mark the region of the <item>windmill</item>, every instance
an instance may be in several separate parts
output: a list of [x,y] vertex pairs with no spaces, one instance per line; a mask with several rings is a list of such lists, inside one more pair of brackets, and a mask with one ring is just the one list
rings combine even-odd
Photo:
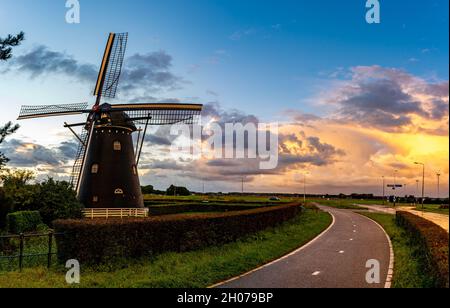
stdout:
[[[78,139],[79,145],[72,172],[71,183],[77,194],[78,200],[88,208],[144,208],[138,172],[138,167],[148,127],[152,125],[170,125],[179,123],[194,124],[202,109],[202,105],[190,104],[113,104],[103,103],[101,98],[115,98],[122,68],[128,37],[127,33],[110,33],[107,43],[94,92],[96,100],[92,108],[88,110],[88,103],[61,105],[35,106],[22,106],[18,120],[42,118],[60,116],[87,115],[87,122],[72,124],[65,123],[64,127],[68,128]],[[132,137],[137,131],[138,135],[135,148]],[[81,127],[81,135],[75,132],[75,127]],[[136,127],[145,126],[143,130]]]

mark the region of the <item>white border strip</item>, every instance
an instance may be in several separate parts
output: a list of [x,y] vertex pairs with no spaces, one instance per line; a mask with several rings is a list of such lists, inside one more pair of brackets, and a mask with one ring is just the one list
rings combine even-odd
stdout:
[[292,256],[307,248],[318,240],[331,230],[335,224],[336,219],[335,218],[335,217],[332,213],[328,212],[327,213],[331,215],[332,219],[332,222],[328,228],[316,237],[306,244],[292,252],[282,257],[264,265],[245,273],[235,277],[222,282],[221,282],[207,288],[216,288],[244,277],[249,275],[262,269],[272,265]]
[[389,264],[388,273],[386,280],[385,287],[386,289],[390,289],[392,287],[392,283],[394,274],[395,256],[392,243],[391,240],[389,236],[383,227],[376,221],[364,215],[357,213],[361,216],[364,217],[373,222],[383,231],[388,241],[390,249],[390,260]]

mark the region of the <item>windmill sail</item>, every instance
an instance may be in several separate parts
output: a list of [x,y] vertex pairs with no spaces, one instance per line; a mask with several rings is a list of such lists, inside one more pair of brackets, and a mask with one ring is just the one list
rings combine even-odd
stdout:
[[88,103],[81,103],[77,104],[53,105],[31,106],[22,106],[18,120],[23,120],[28,119],[50,117],[56,116],[77,115],[91,112],[88,109],[87,111]]
[[75,162],[73,168],[70,182],[74,190],[77,191],[78,189],[81,171],[83,166],[83,163],[86,151],[86,145],[88,141],[89,137],[89,132],[84,128],[83,127],[82,132],[80,139],[84,142],[79,142],[77,153],[75,158]]
[[122,105],[111,105],[111,111],[122,111],[126,113],[135,124],[147,125],[171,125],[180,123],[189,124],[193,124],[197,122],[198,117],[200,114],[203,106],[195,104],[126,104]]
[[98,79],[94,95],[101,97],[113,98],[115,97],[120,77],[128,39],[128,33],[124,33],[118,34],[112,33],[109,37],[98,78]]

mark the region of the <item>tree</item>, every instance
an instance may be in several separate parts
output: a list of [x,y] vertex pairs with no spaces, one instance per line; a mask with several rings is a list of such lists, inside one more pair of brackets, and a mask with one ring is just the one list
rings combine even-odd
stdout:
[[191,194],[189,190],[187,188],[183,187],[177,187],[173,185],[172,185],[167,189],[166,194],[169,196],[190,196]]
[[0,179],[3,185],[0,189],[0,229],[4,228],[6,223],[6,216],[11,212],[23,210],[27,210],[33,207],[34,203],[36,190],[35,186],[28,184],[34,178],[34,174],[32,172],[24,170],[11,170],[7,169],[2,171],[0,174]]
[[142,194],[146,195],[147,194],[153,194],[154,192],[154,187],[151,185],[146,185],[148,186],[143,186],[141,187],[142,193]]
[[[11,135],[19,129],[19,125],[14,125],[10,122],[8,122],[5,126],[1,127],[0,128],[0,145],[3,143],[7,136]],[[4,165],[9,161],[7,157],[5,157],[3,153],[0,152],[0,171]]]
[[20,32],[20,33],[15,36],[14,36],[10,34],[5,38],[4,39],[0,37],[0,61],[5,61],[11,58],[12,56],[12,47],[15,47],[21,44],[21,42],[25,39],[25,35],[24,32]]
[[19,211],[30,210],[33,208],[35,199],[36,189],[35,185],[30,185],[30,181],[32,181],[35,177],[33,172],[26,170],[15,170],[5,169],[0,174],[0,179],[3,184],[4,199],[5,199],[3,206],[10,209],[10,211]]

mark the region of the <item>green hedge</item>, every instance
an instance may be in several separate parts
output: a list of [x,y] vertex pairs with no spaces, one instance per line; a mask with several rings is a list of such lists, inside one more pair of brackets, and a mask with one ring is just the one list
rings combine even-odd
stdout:
[[413,242],[420,245],[423,249],[425,261],[425,270],[429,271],[434,278],[435,287],[442,288],[449,288],[449,234],[443,229],[437,225],[421,217],[412,214],[408,212],[399,211],[396,216],[396,220],[398,225],[406,229],[411,236]]
[[8,214],[7,217],[8,232],[14,234],[18,234],[28,232],[32,232],[37,230],[38,226],[43,224],[41,216],[39,211],[24,211],[20,212],[16,212]]
[[139,258],[145,256],[149,256],[169,251],[180,252],[193,250],[208,246],[216,245],[234,241],[239,238],[282,223],[295,217],[301,212],[302,208],[298,205],[287,205],[283,206],[220,214],[177,215],[140,219],[108,220],[60,220],[53,222],[56,232],[66,234],[57,239],[58,257],[62,263],[71,258],[86,264],[101,264],[117,258]]

